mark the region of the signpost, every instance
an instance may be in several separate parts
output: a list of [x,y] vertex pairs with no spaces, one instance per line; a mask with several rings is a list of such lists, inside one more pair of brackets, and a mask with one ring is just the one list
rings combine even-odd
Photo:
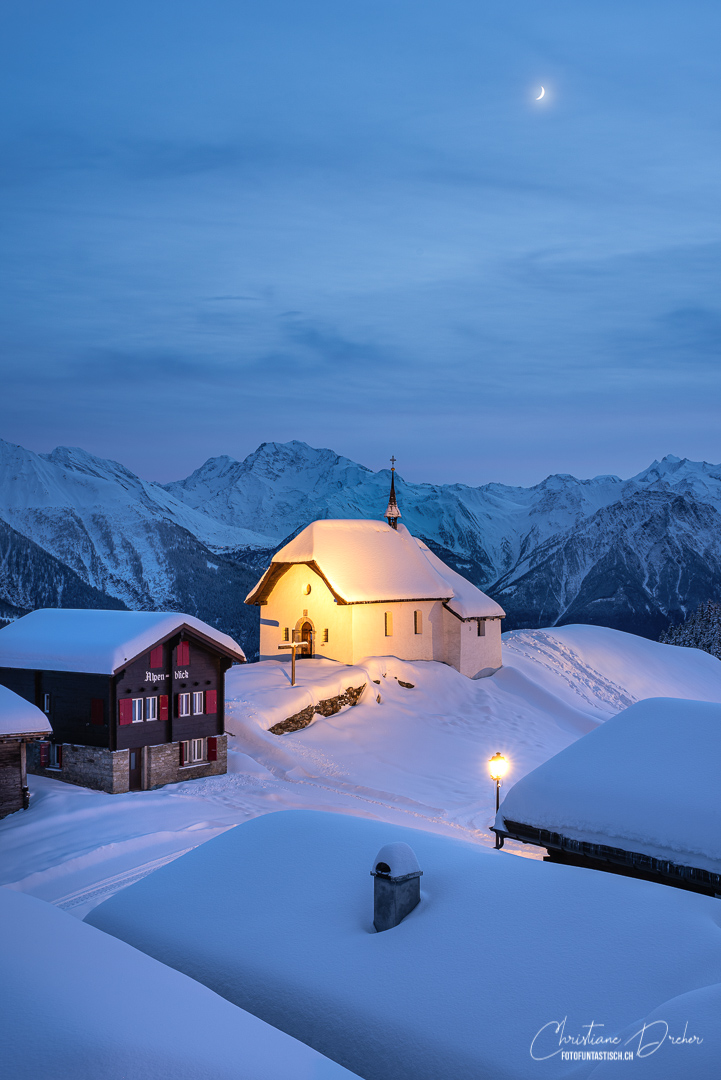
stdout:
[[307,648],[309,643],[306,641],[295,640],[291,643],[278,645],[278,650],[292,650],[292,669],[291,686],[295,685],[296,650],[299,649],[303,650]]

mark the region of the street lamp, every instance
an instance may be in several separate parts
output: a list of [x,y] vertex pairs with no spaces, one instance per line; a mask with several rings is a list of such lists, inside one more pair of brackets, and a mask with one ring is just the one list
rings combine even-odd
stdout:
[[[504,756],[497,752],[489,761],[489,770],[491,779],[495,782],[496,788],[496,814],[498,813],[500,804],[500,788],[504,777],[508,768],[508,763]],[[502,848],[503,840],[496,832],[496,840],[495,845],[497,849]]]

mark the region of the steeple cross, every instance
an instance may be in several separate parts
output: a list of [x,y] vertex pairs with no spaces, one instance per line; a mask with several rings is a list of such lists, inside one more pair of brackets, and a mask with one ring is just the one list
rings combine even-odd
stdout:
[[393,470],[397,459],[393,456],[392,456],[390,460],[392,465]]

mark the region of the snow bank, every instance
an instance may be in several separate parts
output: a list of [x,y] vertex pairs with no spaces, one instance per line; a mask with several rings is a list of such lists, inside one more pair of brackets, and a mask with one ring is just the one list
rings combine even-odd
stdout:
[[121,942],[78,921],[39,900],[0,887],[0,967],[3,985],[3,1004],[0,1017],[3,1075],[14,1080],[206,1080],[351,1080],[348,1072],[313,1050],[241,1010],[207,988]]
[[721,788],[719,784],[719,763],[721,759],[721,704],[657,698],[636,703],[577,741],[518,781],[505,797],[495,823],[503,830],[506,819],[559,833],[571,839],[615,847],[721,874]]
[[159,641],[186,626],[227,651],[238,660],[244,660],[244,652],[232,638],[195,617],[180,613],[102,610],[42,609],[28,614],[0,630],[0,667],[111,674]]
[[[634,879],[523,859],[426,833],[343,815],[294,810],[260,817],[229,831],[116,895],[88,915],[86,920],[185,973],[371,1080],[478,1080],[482,1077],[546,1080],[587,1075],[593,1066],[561,1061],[557,1042],[548,1026],[567,1018],[567,1035],[593,1021],[611,1036],[666,1002],[715,983],[721,970],[721,933],[717,900]],[[397,928],[379,934],[373,932],[371,860],[384,844],[409,842],[423,870],[421,903]],[[676,1049],[686,1075],[700,1076],[709,1064],[707,1043]],[[700,1037],[711,1037],[709,1012],[689,1010],[686,1019]],[[533,1060],[530,1049],[538,1032],[537,1055],[552,1054],[546,1061]],[[675,1024],[684,1011],[675,1006],[669,1014]],[[671,1050],[660,1048],[658,1062]]]
[[226,676],[226,695],[228,691],[228,679],[232,679],[231,693],[235,705],[226,716],[226,730],[235,735],[242,735],[242,727],[236,718],[244,705],[242,715],[264,729],[268,729],[308,707],[326,699],[337,696],[350,687],[357,688],[366,685],[370,678],[365,667],[348,665],[325,659],[304,659],[296,663],[296,686],[290,686],[291,673],[290,664],[272,660],[242,666],[247,677],[239,679],[234,671]]
[[0,736],[6,736],[37,733],[50,734],[52,730],[46,716],[35,706],[4,686],[0,685]]

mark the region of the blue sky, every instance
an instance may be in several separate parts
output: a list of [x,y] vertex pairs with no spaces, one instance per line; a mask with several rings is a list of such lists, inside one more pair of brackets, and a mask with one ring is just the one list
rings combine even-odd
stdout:
[[718,462],[721,376],[721,8],[712,2],[493,3],[465,0],[348,4],[296,1],[107,4],[26,2],[5,6],[0,35],[2,150],[0,160],[2,436],[39,451],[69,443],[120,460],[149,479],[177,479],[216,453],[242,457],[264,440],[304,439],[379,469],[393,452],[410,480],[533,483],[552,472],[632,474],[666,452]]

